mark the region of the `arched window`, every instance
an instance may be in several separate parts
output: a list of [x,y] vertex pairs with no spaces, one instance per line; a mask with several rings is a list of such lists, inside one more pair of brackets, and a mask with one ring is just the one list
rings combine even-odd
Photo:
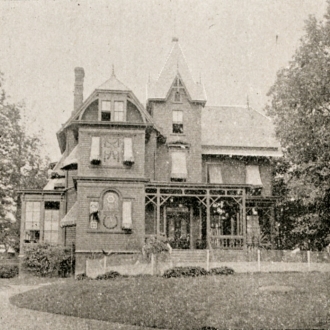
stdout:
[[117,193],[112,191],[109,191],[104,194],[102,202],[101,221],[104,226],[108,229],[118,229],[120,228],[121,218],[121,206],[120,199]]

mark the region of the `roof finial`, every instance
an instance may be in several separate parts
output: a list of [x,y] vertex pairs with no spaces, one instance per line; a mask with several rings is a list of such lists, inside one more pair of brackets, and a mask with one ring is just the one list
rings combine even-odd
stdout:
[[250,108],[249,101],[249,97],[247,94],[247,108],[249,111]]
[[113,65],[112,63],[112,74],[111,75],[115,77],[114,63]]
[[199,83],[202,84],[202,73],[200,71],[200,74],[199,81],[200,79]]

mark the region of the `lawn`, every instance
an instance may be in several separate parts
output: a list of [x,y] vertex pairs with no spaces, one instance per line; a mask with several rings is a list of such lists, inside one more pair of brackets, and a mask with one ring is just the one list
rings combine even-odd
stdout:
[[[329,289],[330,277],[328,273],[253,273],[249,274],[237,274],[230,276],[205,276],[194,278],[177,278],[167,279],[159,277],[135,277],[96,281],[89,280],[75,281],[71,279],[12,297],[11,302],[20,307],[55,313],[115,322],[158,328],[177,329],[198,329],[203,327],[230,328],[312,328],[324,326],[330,310],[330,294]],[[289,286],[288,290],[281,286]]]

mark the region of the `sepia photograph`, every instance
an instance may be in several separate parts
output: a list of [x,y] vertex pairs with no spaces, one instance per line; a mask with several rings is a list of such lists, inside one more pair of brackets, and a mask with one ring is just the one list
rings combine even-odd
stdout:
[[330,329],[330,0],[9,0],[0,0],[0,330],[140,330],[144,329],[193,330],[245,329]]

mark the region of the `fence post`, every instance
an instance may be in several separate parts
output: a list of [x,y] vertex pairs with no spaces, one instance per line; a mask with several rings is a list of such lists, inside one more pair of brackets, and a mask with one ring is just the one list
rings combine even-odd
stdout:
[[209,251],[210,252],[208,248],[206,251],[206,270],[209,271],[210,267],[210,255]]
[[308,272],[310,272],[310,250],[308,250],[307,253],[307,258],[308,268]]
[[262,271],[261,270],[260,257],[260,251],[258,248],[257,253],[257,258],[258,268],[258,272]]
[[106,273],[106,260],[107,262],[106,256],[104,256],[103,263],[104,273]]
[[155,256],[152,252],[151,257],[151,263],[152,275],[155,275],[155,268],[154,270],[155,266]]

